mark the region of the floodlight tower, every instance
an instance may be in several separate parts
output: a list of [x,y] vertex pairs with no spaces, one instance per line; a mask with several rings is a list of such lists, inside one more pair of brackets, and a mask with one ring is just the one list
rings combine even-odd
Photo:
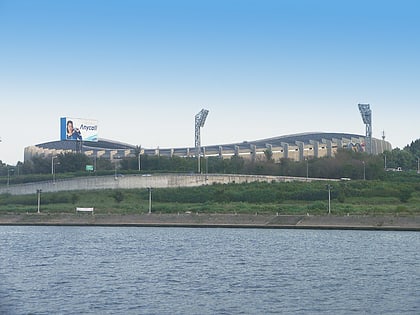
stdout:
[[202,172],[201,171],[200,165],[201,147],[201,143],[200,130],[204,125],[209,111],[205,109],[202,109],[199,113],[195,115],[195,144],[196,154],[198,161],[198,173]]
[[366,145],[366,152],[370,154],[372,154],[372,113],[369,104],[358,104],[359,110],[361,114],[362,118],[363,121],[366,126],[366,135],[365,139]]

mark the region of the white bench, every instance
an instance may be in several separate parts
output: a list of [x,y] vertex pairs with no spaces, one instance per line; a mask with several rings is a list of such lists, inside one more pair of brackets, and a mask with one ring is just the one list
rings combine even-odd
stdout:
[[93,216],[94,210],[94,208],[92,207],[90,208],[76,207],[76,213],[81,212],[91,212]]

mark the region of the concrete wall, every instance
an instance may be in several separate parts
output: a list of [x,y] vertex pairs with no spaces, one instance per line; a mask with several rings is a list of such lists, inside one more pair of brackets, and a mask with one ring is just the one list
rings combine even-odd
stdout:
[[[221,184],[236,183],[259,182],[274,182],[307,181],[306,178],[298,177],[276,176],[250,175],[220,175],[216,174],[200,175],[191,174],[193,175],[163,174],[165,175],[130,175],[114,177],[115,176],[95,176],[76,178],[72,179],[41,182],[23,184],[0,188],[0,194],[7,193],[15,195],[35,194],[39,188],[44,192],[72,191],[81,190],[115,189],[154,188],[187,187],[206,185],[218,183]],[[309,178],[308,180],[326,180],[324,179],[319,179]]]

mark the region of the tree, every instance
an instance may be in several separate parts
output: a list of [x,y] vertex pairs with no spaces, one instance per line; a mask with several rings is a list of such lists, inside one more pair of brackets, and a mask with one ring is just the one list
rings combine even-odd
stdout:
[[396,168],[400,167],[404,170],[412,169],[415,164],[416,160],[413,154],[408,150],[402,150],[398,148],[396,148],[391,151],[385,152],[383,153],[386,157],[386,164],[387,168]]
[[409,151],[412,155],[416,157],[420,157],[420,139],[418,139],[416,140],[411,142],[411,144],[404,147],[404,151],[405,150]]
[[[79,153],[74,153],[66,152],[68,153],[61,154],[57,156],[57,167],[56,169],[57,173],[60,172],[72,172],[81,171],[85,170],[86,165],[90,164],[90,160],[85,154]],[[48,159],[50,163],[51,163],[50,158]],[[51,168],[51,164],[50,165],[50,170]]]
[[270,148],[266,148],[268,149],[264,150],[264,155],[267,162],[269,162],[273,163],[274,161],[273,157],[273,153],[271,149]]

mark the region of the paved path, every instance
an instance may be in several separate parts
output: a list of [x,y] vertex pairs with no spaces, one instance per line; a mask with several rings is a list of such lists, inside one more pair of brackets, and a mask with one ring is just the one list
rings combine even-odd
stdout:
[[6,214],[0,215],[0,225],[51,225],[102,226],[135,226],[184,227],[221,227],[244,228],[288,228],[311,229],[347,229],[392,230],[420,231],[420,216],[320,216],[286,215],[226,214],[199,214],[193,213],[171,214],[148,214],[128,215],[94,214],[87,213],[71,214],[25,213],[27,214]]

